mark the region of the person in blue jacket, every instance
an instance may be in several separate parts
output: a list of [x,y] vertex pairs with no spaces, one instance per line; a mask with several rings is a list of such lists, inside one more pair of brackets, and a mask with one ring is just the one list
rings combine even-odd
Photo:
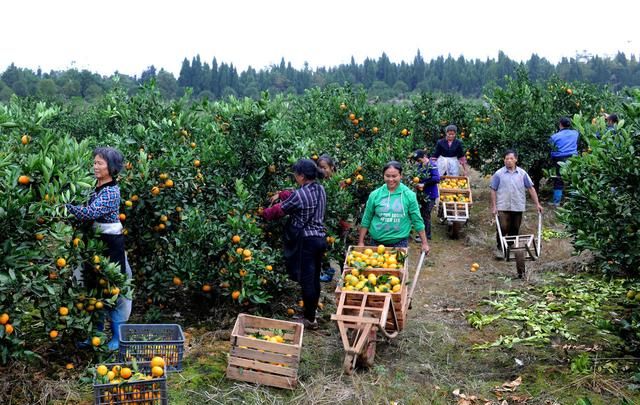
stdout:
[[[420,210],[425,226],[425,232],[428,240],[431,240],[431,213],[439,196],[438,185],[440,178],[439,171],[435,159],[431,159],[423,150],[419,149],[413,153],[412,158],[417,164],[420,182],[415,186],[419,190],[418,199],[420,206]],[[421,242],[420,236],[415,237],[416,242]]]
[[562,199],[564,187],[564,183],[560,174],[561,163],[578,154],[578,140],[580,135],[576,130],[571,128],[571,120],[567,117],[562,117],[559,121],[559,131],[550,136],[550,142],[552,147],[551,156],[553,162],[556,170],[556,175],[553,182],[553,195],[552,204],[558,206]]

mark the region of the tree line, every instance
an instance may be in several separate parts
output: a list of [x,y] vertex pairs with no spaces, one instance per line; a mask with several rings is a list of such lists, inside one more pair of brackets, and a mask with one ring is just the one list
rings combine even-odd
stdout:
[[23,97],[29,96],[50,100],[83,100],[91,102],[105,93],[117,83],[133,94],[142,83],[152,80],[166,98],[182,97],[188,87],[192,89],[192,97],[215,99],[231,96],[257,98],[262,91],[299,94],[311,87],[324,87],[331,83],[360,85],[367,89],[369,95],[385,100],[402,97],[409,93],[419,91],[457,93],[467,97],[479,97],[487,86],[502,86],[506,77],[513,77],[518,67],[523,67],[533,81],[550,79],[554,75],[565,81],[580,81],[609,86],[613,90],[640,85],[640,65],[634,54],[629,58],[620,52],[612,58],[579,54],[572,58],[563,58],[555,65],[533,53],[527,62],[516,62],[500,51],[497,59],[475,60],[440,56],[427,62],[418,51],[412,62],[393,63],[384,52],[377,60],[369,58],[357,64],[352,56],[350,63],[332,67],[321,67],[311,70],[307,63],[302,69],[296,69],[282,58],[279,64],[257,70],[250,66],[240,73],[233,63],[218,62],[215,57],[210,63],[202,61],[199,55],[184,59],[177,79],[171,72],[150,66],[138,76],[130,76],[116,72],[110,76],[102,76],[91,71],[73,69],[45,72],[10,65],[0,76],[0,101],[6,101],[14,94]]

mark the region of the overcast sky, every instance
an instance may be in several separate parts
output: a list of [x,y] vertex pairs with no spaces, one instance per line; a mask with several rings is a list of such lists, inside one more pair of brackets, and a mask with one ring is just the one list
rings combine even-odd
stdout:
[[352,55],[359,64],[367,57],[376,59],[385,51],[392,62],[412,61],[418,49],[427,61],[440,55],[469,58],[496,58],[500,49],[515,60],[527,60],[534,52],[556,64],[562,56],[573,57],[584,50],[593,54],[613,56],[619,51],[640,56],[640,1],[549,1],[450,0],[435,2],[415,0],[360,1],[250,0],[209,1],[205,0],[156,1],[138,0],[7,0],[0,7],[0,73],[12,62],[19,66],[46,71],[67,69],[73,67],[109,75],[116,71],[137,76],[150,64],[178,74],[182,60],[200,54],[202,62],[210,62],[215,56],[219,62],[233,63],[240,71],[250,65],[258,69],[278,63],[282,57],[299,69],[307,61],[312,68],[348,63]]

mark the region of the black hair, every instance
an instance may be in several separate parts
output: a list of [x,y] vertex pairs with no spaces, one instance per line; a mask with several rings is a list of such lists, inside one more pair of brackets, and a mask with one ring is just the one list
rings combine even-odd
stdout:
[[513,154],[516,159],[518,159],[518,154],[516,150],[514,149],[507,149],[503,154],[503,158],[506,158],[507,155],[512,154]]
[[618,118],[617,114],[611,114],[607,115],[607,120],[613,122],[611,123],[617,124],[619,122],[619,118]]
[[99,147],[93,150],[93,157],[99,156],[106,161],[109,174],[113,177],[117,175],[123,168],[123,163],[124,159],[122,153],[115,148],[107,147]]
[[299,159],[292,167],[293,172],[296,174],[301,175],[308,180],[312,180],[321,179],[325,177],[324,173],[316,164],[313,160],[309,159]]
[[333,158],[327,154],[322,154],[317,160],[318,167],[321,161],[325,161],[330,167],[333,170],[331,171],[335,171],[336,166],[335,162]]
[[571,126],[571,121],[567,116],[560,118],[559,123],[561,127],[566,128],[570,128]]
[[412,160],[416,161],[425,157],[426,155],[428,158],[428,154],[422,149],[418,149],[413,152],[412,157],[411,155]]
[[400,162],[396,161],[389,161],[383,168],[382,174],[383,172],[383,176],[384,174],[389,168],[394,168],[398,170],[401,175],[402,173],[402,166]]

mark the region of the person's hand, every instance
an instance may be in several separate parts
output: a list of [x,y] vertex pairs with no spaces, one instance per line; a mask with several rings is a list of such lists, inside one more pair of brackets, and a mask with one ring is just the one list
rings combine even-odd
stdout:
[[543,208],[541,204],[540,206],[539,202],[536,207],[538,212],[541,213],[543,213]]
[[276,193],[270,197],[270,202],[272,206],[279,198],[279,193]]
[[430,251],[430,246],[429,246],[427,241],[423,240],[421,244],[421,250],[427,254],[428,255]]
[[364,246],[364,242],[363,240],[359,240],[357,244],[357,246],[362,247]]
[[495,215],[493,216],[497,215],[497,211],[498,213],[496,206],[492,206],[491,209],[492,215]]

